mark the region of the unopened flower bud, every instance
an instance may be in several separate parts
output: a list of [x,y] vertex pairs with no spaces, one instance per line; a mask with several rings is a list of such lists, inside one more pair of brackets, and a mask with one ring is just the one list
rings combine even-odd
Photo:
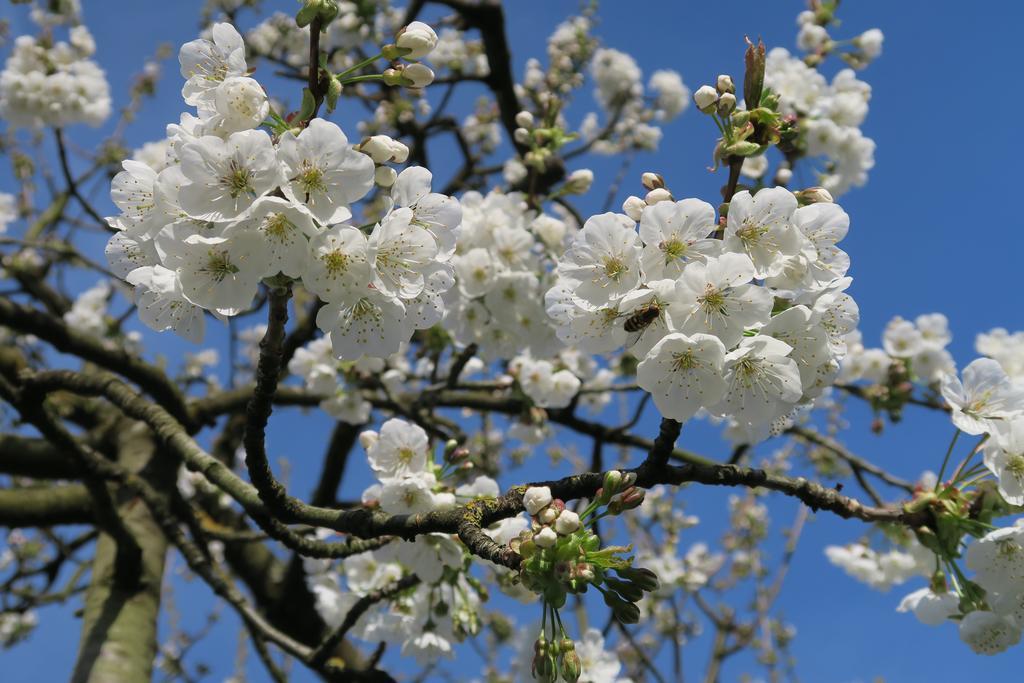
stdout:
[[523,504],[528,514],[535,515],[552,502],[552,495],[549,487],[531,487],[526,490],[523,497]]
[[393,159],[395,148],[395,141],[387,135],[374,135],[361,142],[357,149],[370,157],[377,164],[382,164]]
[[310,24],[314,18],[319,17],[324,30],[334,19],[339,11],[336,0],[303,0],[303,6],[296,15],[296,23],[301,28]]
[[383,71],[382,75],[384,83],[390,86],[399,86],[404,85],[402,73],[402,69],[388,68]]
[[608,497],[615,495],[618,491],[623,479],[623,475],[621,471],[617,470],[610,470],[605,474],[603,482],[603,495],[610,496]]
[[563,535],[569,535],[576,531],[580,526],[580,521],[579,517],[575,512],[568,510],[563,510],[554,521],[554,528],[557,533]]
[[625,214],[635,221],[641,221],[642,213],[646,206],[646,202],[638,196],[629,196],[624,202],[622,208]]
[[420,59],[430,53],[437,46],[438,38],[434,30],[428,25],[422,22],[414,21],[399,31],[396,37],[396,45],[408,51],[404,56],[409,59]]
[[720,94],[728,93],[733,94],[735,93],[735,87],[731,75],[723,74],[717,77],[716,84],[716,91]]
[[544,647],[542,651],[535,653],[532,664],[532,674],[537,680],[547,682],[553,682],[555,679],[555,673],[552,666],[553,662],[547,651],[547,647]]
[[671,194],[666,188],[660,188],[649,191],[645,197],[645,203],[648,205],[652,205],[664,201],[669,201],[673,198]]
[[614,590],[627,600],[631,602],[639,602],[643,597],[643,589],[638,585],[632,582],[611,578],[605,578],[605,585],[610,589]]
[[515,119],[517,126],[528,129],[533,127],[534,123],[534,117],[531,112],[523,110],[517,113]]
[[717,111],[722,116],[726,116],[732,113],[736,107],[736,98],[734,94],[730,93],[726,93],[721,95],[717,104]]
[[556,544],[558,537],[555,531],[549,527],[543,527],[534,537],[534,543],[541,548],[551,548]]
[[775,176],[775,184],[783,186],[788,185],[792,178],[792,169],[785,167],[781,167],[777,169]]
[[645,490],[635,486],[629,486],[621,495],[618,499],[614,500],[609,509],[614,511],[615,515],[627,510],[634,509],[642,504],[645,496]]
[[566,683],[577,683],[582,674],[582,664],[579,656],[574,650],[570,650],[563,656],[560,669],[561,676]]
[[400,141],[392,140],[392,156],[391,158],[392,162],[400,164],[404,163],[408,160],[409,154],[409,147]]
[[610,607],[615,618],[624,624],[634,624],[639,622],[640,614],[639,609],[635,604],[624,599],[616,593],[612,591],[605,591],[603,595],[605,603]]
[[660,587],[660,581],[657,575],[649,569],[640,567],[628,567],[630,568],[618,569],[615,571],[622,577],[631,581],[640,587],[643,591],[650,592],[657,591]]
[[556,520],[559,515],[558,511],[549,506],[541,511],[537,516],[539,521],[543,524],[550,524]]
[[665,187],[664,179],[661,175],[653,172],[644,172],[641,177],[641,182],[645,189],[650,190],[659,189]]
[[530,132],[525,127],[515,128],[513,136],[516,142],[522,145],[530,145]]
[[359,433],[359,438],[360,444],[365,450],[369,450],[377,441],[379,437],[378,432],[371,430],[367,430]]
[[375,183],[381,187],[387,188],[393,185],[397,179],[397,172],[392,168],[388,166],[378,166],[375,170],[374,177]]
[[430,68],[423,64],[418,63],[408,64],[402,72],[403,77],[407,80],[410,87],[419,88],[425,87],[432,83],[435,77],[434,73]]
[[794,193],[800,204],[827,203],[833,203],[834,199],[828,190],[823,187],[813,187]]
[[340,81],[340,80],[333,76],[328,79],[328,87],[325,96],[325,100],[329,111],[333,111],[336,108],[337,102],[343,90],[343,86]]
[[572,172],[568,177],[565,183],[565,192],[572,194],[584,194],[589,190],[593,182],[594,177],[592,171],[588,169],[579,169]]
[[718,101],[719,95],[715,88],[709,85],[704,85],[697,89],[693,96],[696,106],[704,113],[711,113]]
[[588,582],[592,582],[596,579],[596,575],[594,571],[593,567],[590,563],[582,562],[576,565],[574,574],[576,578]]

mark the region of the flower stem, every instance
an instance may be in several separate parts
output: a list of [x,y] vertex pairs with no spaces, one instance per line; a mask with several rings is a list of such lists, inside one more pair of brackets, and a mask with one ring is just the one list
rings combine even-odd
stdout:
[[961,431],[957,427],[946,453],[938,476],[934,490],[937,492],[943,481],[943,477],[951,455]]

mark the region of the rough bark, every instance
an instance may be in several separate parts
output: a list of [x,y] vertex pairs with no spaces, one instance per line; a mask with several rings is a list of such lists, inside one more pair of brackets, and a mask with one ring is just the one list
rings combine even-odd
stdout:
[[[167,541],[145,504],[122,491],[112,490],[118,513],[141,549],[141,570],[134,576],[118,570],[116,540],[102,533],[97,543],[90,584],[86,597],[79,651],[71,679],[72,683],[130,683],[150,681],[157,652],[157,626]],[[119,463],[159,486],[166,487],[173,479],[173,458],[157,458],[157,448],[150,431],[139,423],[122,419],[113,429],[110,440]]]

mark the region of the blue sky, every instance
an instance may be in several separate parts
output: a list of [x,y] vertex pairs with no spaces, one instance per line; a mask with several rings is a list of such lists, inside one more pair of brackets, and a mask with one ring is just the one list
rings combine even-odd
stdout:
[[[1017,271],[1024,235],[1013,197],[1020,191],[1010,165],[1015,162],[1013,121],[1004,114],[1024,106],[1015,47],[1023,11],[1010,2],[984,12],[967,3],[898,2],[864,1],[842,4],[840,36],[853,35],[876,25],[886,33],[885,52],[861,77],[873,86],[872,108],[863,129],[879,145],[868,185],[841,198],[853,224],[843,247],[852,257],[853,295],[861,307],[861,328],[868,344],[876,344],[888,318],[940,311],[948,316],[955,337],[951,349],[961,367],[973,358],[974,334],[997,326],[1024,329],[1024,312],[1016,303]],[[822,513],[808,523],[779,604],[798,632],[793,651],[801,680],[828,683],[883,680],[909,683],[1019,676],[1019,653],[984,659],[970,654],[951,625],[932,629],[894,611],[903,589],[881,595],[849,579],[827,563],[821,551],[825,544],[854,540],[866,527]],[[631,52],[647,74],[658,68],[676,68],[692,89],[725,72],[741,77],[743,35],[762,36],[768,46],[793,47],[800,1],[737,0],[729,3],[603,3],[597,32],[608,46]],[[85,18],[99,45],[97,57],[110,79],[115,105],[124,102],[130,78],[160,41],[177,46],[196,36],[200,1],[105,0],[86,3]],[[661,171],[676,195],[714,200],[725,176],[706,171],[715,135],[712,123],[692,110],[666,128],[659,152],[639,156],[616,204],[639,188],[634,179],[644,170]],[[906,477],[937,468],[952,430],[943,418],[908,409],[904,423],[888,427],[881,439],[869,433],[870,414],[855,406],[845,438],[851,449]],[[32,641],[0,656],[6,681],[62,681],[74,659],[77,625],[67,610],[47,609]],[[272,451],[289,459],[293,490],[300,496],[310,491],[329,423],[293,412],[279,414],[269,436]],[[517,74],[528,56],[543,55],[544,42],[554,25],[577,7],[576,1],[516,0],[507,4],[510,40]],[[175,58],[166,62],[161,91],[129,129],[128,142],[134,146],[160,137],[182,109]],[[690,489],[684,496],[688,510],[704,521],[683,542],[716,538],[725,514],[726,491]],[[195,649],[202,659],[216,665],[214,681],[229,674],[236,640],[233,618],[225,617],[224,624]],[[719,458],[729,449],[710,429],[686,428],[680,444]],[[208,604],[208,590],[174,581],[186,623],[199,624],[199,615],[185,604]],[[688,680],[699,678],[710,643],[707,637],[695,640],[684,655]],[[502,486],[552,474],[540,454],[533,465],[501,478]],[[788,523],[796,512],[795,502],[775,497],[769,504],[776,531]],[[357,457],[342,497],[358,495],[369,473]],[[591,165],[597,176],[595,188],[605,188],[617,170],[616,163],[597,158]],[[103,133],[79,125],[68,132],[74,144],[88,149]],[[5,4],[0,15],[11,14],[13,36],[30,31],[22,10]],[[166,336],[150,340],[152,353],[172,353],[184,343]],[[724,670],[723,681],[734,681],[749,660],[739,658]],[[293,0],[266,1],[267,10],[295,11]],[[593,214],[604,197],[597,190],[580,206]],[[657,421],[652,413],[638,431],[654,435]],[[443,157],[432,154],[438,176],[447,175]],[[101,213],[112,210],[104,192],[97,193]],[[351,119],[342,112],[338,120],[351,132]],[[0,171],[0,183],[10,183],[7,168]],[[295,100],[295,93],[279,89],[274,93]],[[255,664],[251,680],[264,680]]]

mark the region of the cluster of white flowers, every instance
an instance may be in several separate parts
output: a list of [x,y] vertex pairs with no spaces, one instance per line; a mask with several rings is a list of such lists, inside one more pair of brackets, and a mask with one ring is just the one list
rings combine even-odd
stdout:
[[18,37],[0,75],[0,116],[13,127],[65,126],[83,122],[95,126],[101,124],[111,113],[111,101],[108,84],[103,70],[90,58],[95,51],[95,43],[87,28],[81,25],[70,28],[68,41],[53,41],[49,35],[39,38],[24,34]]
[[871,91],[870,85],[856,78],[852,69],[840,70],[829,84],[822,74],[783,48],[774,48],[767,55],[765,85],[780,97],[780,109],[783,114],[795,116],[800,138],[808,156],[825,158],[826,165],[819,175],[819,183],[837,196],[866,183],[868,171],[874,166],[875,141],[864,136],[860,128],[867,114]]
[[[356,2],[341,0],[337,3],[338,14],[325,28],[320,39],[320,46],[331,56],[327,66],[336,72],[352,67],[358,60],[356,51],[368,42],[381,42],[398,27],[392,13],[378,13],[376,24],[367,20]],[[308,63],[309,27],[298,27],[294,16],[275,11],[245,35],[246,43],[254,57],[272,57],[297,68],[303,68]]]
[[467,39],[465,32],[449,27],[440,30],[436,47],[431,54],[430,60],[433,65],[442,69],[446,69],[458,75],[485,77],[490,71],[487,59],[484,53],[482,41]]
[[[409,153],[403,144],[379,135],[353,149],[338,125],[319,119],[275,137],[258,128],[268,116],[270,106],[261,85],[249,77],[242,37],[227,23],[212,28],[212,40],[200,39],[184,45],[180,53],[185,102],[197,107],[197,116],[183,114],[181,124],[169,126],[165,167],[159,170],[140,161],[126,161],[112,184],[112,199],[123,213],[109,222],[119,230],[106,247],[112,271],[134,285],[141,320],[156,330],[172,329],[195,342],[203,337],[204,310],[226,317],[247,310],[264,279],[280,275],[299,280],[325,303],[317,317],[317,325],[329,335],[336,357],[354,360],[363,355],[386,358],[418,330],[437,324],[444,311],[440,295],[453,285],[451,258],[461,214],[457,200],[430,192],[431,173],[415,166],[396,174],[386,163],[403,162]],[[367,233],[346,221],[353,217],[349,206],[370,192],[375,182],[390,189],[387,214]]]
[[1005,328],[995,328],[986,333],[979,334],[976,339],[975,346],[976,351],[980,354],[996,360],[1000,364],[1011,379],[1017,382],[1024,380],[1024,332],[1015,332],[1011,334]]
[[0,234],[5,233],[9,224],[18,219],[18,213],[17,200],[14,195],[0,191]]
[[670,70],[657,70],[651,76],[647,85],[649,92],[645,93],[643,74],[635,59],[625,52],[611,48],[599,48],[597,39],[590,34],[594,24],[589,16],[575,16],[559,24],[549,37],[547,45],[548,64],[546,69],[537,58],[527,60],[523,81],[515,86],[519,98],[534,104],[539,114],[554,110],[558,113],[553,124],[566,130],[567,124],[561,112],[562,104],[585,82],[585,74],[589,72],[595,84],[595,98],[602,109],[602,115],[592,111],[584,115],[578,130],[592,151],[603,154],[612,154],[628,149],[656,149],[662,135],[659,125],[675,118],[689,106],[690,92],[677,72]]
[[509,358],[527,349],[535,358],[548,358],[562,348],[544,311],[541,294],[547,280],[553,253],[560,253],[568,228],[563,220],[530,210],[522,194],[493,191],[485,196],[475,192],[467,192],[461,198],[463,213],[455,254],[452,260],[458,284],[445,295],[446,316],[444,324],[459,344],[477,344],[484,359]]
[[847,355],[843,362],[838,380],[842,382],[852,382],[864,380],[874,383],[884,383],[894,359],[899,359],[905,366],[913,378],[922,383],[928,385],[938,382],[947,375],[956,371],[954,359],[946,348],[952,340],[946,317],[940,313],[919,315],[913,322],[896,316],[888,323],[883,333],[883,348],[864,348],[859,330],[847,336]]
[[911,612],[924,624],[935,626],[951,620],[959,621],[959,636],[975,653],[992,656],[1020,643],[1024,623],[1024,525],[1019,521],[1013,526],[994,530],[969,545],[966,554],[966,564],[975,574],[973,581],[985,591],[985,609],[971,609],[964,614],[961,599],[957,593],[932,586],[922,588],[905,596],[897,609],[902,612]]
[[807,59],[811,63],[819,63],[824,56],[842,46],[850,46],[850,51],[839,54],[841,58],[856,69],[864,68],[881,55],[884,38],[882,31],[876,28],[869,29],[847,41],[834,41],[829,34],[827,25],[834,20],[828,15],[822,16],[811,10],[807,10],[800,13],[797,18],[798,28],[797,43],[799,48],[809,54]]
[[[317,611],[329,628],[337,628],[357,601],[373,591],[390,586],[413,568],[434,581],[421,581],[413,591],[376,604],[359,618],[349,633],[367,642],[385,642],[400,645],[402,656],[413,656],[422,664],[453,656],[453,644],[479,632],[480,626],[479,614],[481,599],[475,587],[460,570],[463,564],[463,551],[458,543],[442,535],[428,535],[416,544],[401,542],[376,550],[348,557],[341,562],[340,569],[345,578],[343,585],[337,570],[327,561],[305,559],[306,581],[315,598]],[[330,538],[329,533],[321,533],[320,538]]]
[[[913,377],[938,386],[958,434],[982,437],[949,480],[921,483],[916,490],[924,503],[958,495],[992,479],[1006,505],[1024,506],[1024,385],[1012,378],[998,360],[980,357],[966,366],[958,377],[944,348],[951,340],[945,317],[939,314],[919,316],[913,323],[898,317],[886,327],[883,350],[852,349],[851,354],[860,356],[857,370],[843,369],[850,378],[883,381],[888,365],[898,359],[906,363]],[[882,555],[858,543],[846,548],[829,547],[828,558],[855,577],[882,589],[918,573],[931,577],[930,585],[906,595],[897,610],[912,613],[925,624],[936,625],[952,620],[958,622],[960,638],[979,654],[995,654],[1019,643],[1024,627],[1024,521],[1001,529],[972,519],[964,520],[953,515],[949,523],[964,524],[962,533],[981,536],[974,541],[957,540],[956,550],[941,549],[939,558],[953,564],[952,590],[948,589],[946,576],[936,570],[936,558],[932,550],[906,555],[895,550]],[[978,337],[978,351],[1006,357],[1006,364],[1014,368],[1012,337],[1002,329]],[[975,575],[968,580],[955,564],[966,546],[966,565]],[[983,465],[966,468],[967,464],[978,450],[983,452]],[[934,353],[946,354],[941,363],[920,359]],[[945,459],[954,451],[955,438]]]
[[854,543],[844,546],[827,546],[825,553],[830,562],[844,570],[850,576],[876,589],[885,591],[895,585],[901,584],[916,576],[927,576],[934,568],[934,558],[931,553],[916,542],[911,542],[907,551],[893,548],[883,552],[878,551],[862,543]]
[[690,103],[690,91],[678,72],[667,69],[657,70],[651,76],[647,85],[652,94],[646,95],[642,80],[643,74],[636,62],[629,54],[610,48],[600,48],[594,52],[590,69],[596,85],[595,96],[613,130],[604,134],[604,139],[597,139],[602,132],[597,114],[592,112],[586,115],[580,127],[584,139],[594,141],[593,150],[598,153],[613,154],[632,147],[643,149],[656,149],[662,134],[657,124],[670,121],[687,109]]
[[97,337],[105,337],[109,328],[108,320],[106,319],[108,302],[112,294],[112,288],[109,282],[102,281],[92,287],[85,290],[76,298],[71,307],[63,316],[64,321],[73,329]]
[[[415,574],[421,581],[414,592],[373,608],[358,620],[351,633],[369,642],[400,642],[403,655],[412,655],[422,662],[433,661],[440,656],[451,656],[453,644],[480,631],[481,601],[478,582],[466,578],[466,549],[454,538],[445,534],[418,535],[414,541],[396,541],[378,549],[346,558],[340,565],[347,589],[343,589],[337,573],[328,561],[306,560],[307,580],[316,598],[317,610],[329,626],[337,626],[360,597],[389,585],[406,574]],[[413,514],[446,508],[480,498],[496,498],[499,494],[498,483],[484,475],[453,489],[438,478],[444,469],[435,464],[429,437],[422,428],[398,418],[385,421],[379,432],[368,430],[359,435],[377,481],[362,493],[363,503],[394,515]],[[504,519],[484,531],[500,544],[506,543],[529,526],[524,517],[518,516]],[[507,573],[507,569],[492,567],[496,572]],[[323,531],[320,538],[328,538],[331,532]]]
[[850,260],[835,244],[848,232],[848,217],[837,204],[821,203],[800,207],[795,196],[784,188],[771,188],[752,195],[744,191],[732,198],[722,240],[713,238],[720,225],[712,205],[696,199],[658,201],[638,208],[628,200],[625,209],[639,219],[639,233],[633,217],[610,213],[590,218],[557,265],[558,282],[546,294],[549,315],[558,323],[558,337],[593,353],[608,352],[629,343],[631,352],[642,359],[637,370],[637,384],[651,393],[662,415],[684,422],[702,410],[732,420],[750,443],[764,437],[772,423],[820,395],[835,376],[845,351],[845,335],[856,327],[859,310],[845,291],[851,281],[845,276]]

